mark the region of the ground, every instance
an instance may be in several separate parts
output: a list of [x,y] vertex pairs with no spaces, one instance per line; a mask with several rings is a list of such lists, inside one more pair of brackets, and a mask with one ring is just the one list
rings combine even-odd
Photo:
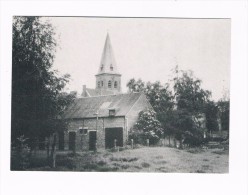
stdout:
[[47,167],[28,169],[31,170],[71,171],[97,171],[132,172],[166,172],[170,173],[174,172],[183,173],[228,173],[228,157],[229,159],[228,151],[223,149],[203,149],[195,148],[182,150],[168,147],[144,147],[136,149],[129,149],[121,151],[106,151],[106,150],[95,152],[83,152],[75,154],[57,154],[57,167],[52,169]]

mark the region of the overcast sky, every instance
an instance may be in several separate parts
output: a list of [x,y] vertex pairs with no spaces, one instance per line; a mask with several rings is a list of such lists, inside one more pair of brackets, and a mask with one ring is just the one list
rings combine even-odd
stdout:
[[212,99],[217,100],[223,96],[223,89],[229,89],[230,61],[230,29],[231,21],[228,19],[171,19],[117,18],[54,17],[50,19],[60,37],[59,43],[60,47],[57,51],[54,67],[62,74],[69,73],[72,79],[66,90],[75,90],[81,93],[83,84],[90,88],[95,88],[95,75],[98,70],[105,41],[107,32],[109,33],[115,57],[119,71],[122,75],[122,91],[127,92],[126,84],[131,77],[136,79],[140,78],[144,81],[160,81],[165,84],[170,79],[172,74],[171,70],[178,64],[179,69],[188,70],[192,70],[195,76],[203,81],[202,88],[212,91]]

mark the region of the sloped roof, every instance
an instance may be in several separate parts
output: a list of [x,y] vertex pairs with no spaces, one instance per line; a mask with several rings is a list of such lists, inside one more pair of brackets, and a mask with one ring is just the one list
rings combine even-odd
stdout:
[[128,93],[126,94],[111,95],[103,96],[90,97],[82,98],[77,98],[68,108],[65,112],[63,116],[63,118],[67,119],[71,118],[92,118],[97,116],[94,114],[98,112],[98,117],[105,117],[109,116],[109,109],[114,108],[116,109],[116,115],[114,116],[125,116],[129,111],[141,95],[145,95],[141,93]]
[[91,97],[103,95],[112,95],[115,93],[112,91],[102,90],[96,89],[86,88],[86,91],[90,98]]
[[111,44],[109,35],[108,33],[105,42],[105,44],[103,50],[103,51],[99,68],[98,73],[97,75],[106,73],[109,74],[119,74],[116,63],[113,50]]

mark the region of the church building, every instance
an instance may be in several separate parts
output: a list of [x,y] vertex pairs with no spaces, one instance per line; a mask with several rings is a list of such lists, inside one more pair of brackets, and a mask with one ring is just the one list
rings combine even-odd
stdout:
[[95,76],[96,78],[96,88],[94,89],[86,88],[86,85],[83,85],[83,88],[82,97],[89,97],[102,95],[106,95],[117,94],[121,93],[121,75],[118,70],[117,67],[113,51],[110,40],[109,34],[107,34],[107,35],[104,47],[98,72]]
[[68,121],[69,125],[68,128],[68,132],[60,133],[58,147],[61,150],[75,150],[79,151],[86,150],[94,150],[99,148],[103,149],[112,148],[118,146],[122,147],[126,145],[129,132],[137,121],[139,113],[144,110],[149,109],[153,109],[146,97],[143,93],[121,93],[121,75],[118,70],[110,40],[108,33],[107,35],[99,68],[97,74],[95,75],[96,79],[96,85],[95,89],[87,88],[85,84],[83,87],[83,91],[80,98],[76,98],[64,113],[63,118]]

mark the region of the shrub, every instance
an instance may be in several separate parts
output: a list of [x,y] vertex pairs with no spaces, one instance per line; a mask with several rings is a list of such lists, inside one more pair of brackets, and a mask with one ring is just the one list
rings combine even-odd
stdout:
[[147,145],[147,139],[149,139],[149,143],[150,145],[154,145],[158,143],[160,138],[159,137],[159,136],[155,134],[156,133],[152,131],[146,132],[138,131],[134,131],[129,134],[129,144],[131,144],[131,139],[133,139],[134,143],[134,144],[138,144]]
[[134,141],[134,144],[139,144],[146,145],[147,143],[147,139],[149,139],[149,143],[150,145],[154,145],[157,144],[161,136],[163,131],[162,130],[160,122],[157,119],[156,112],[152,111],[154,110],[149,110],[142,111],[139,113],[139,117],[137,122],[134,126],[134,128],[129,135],[129,144],[131,144],[131,139],[135,140]]
[[191,146],[199,146],[204,143],[204,139],[201,133],[200,132],[196,132],[192,133],[187,131],[184,134],[184,138],[185,136],[183,143],[183,144],[187,144]]
[[24,170],[29,167],[30,163],[30,148],[26,142],[27,140],[28,139],[23,136],[19,136],[21,137],[18,137],[15,143],[15,147],[14,145],[11,149],[11,170]]

